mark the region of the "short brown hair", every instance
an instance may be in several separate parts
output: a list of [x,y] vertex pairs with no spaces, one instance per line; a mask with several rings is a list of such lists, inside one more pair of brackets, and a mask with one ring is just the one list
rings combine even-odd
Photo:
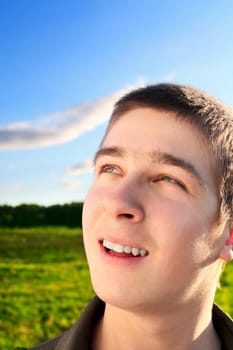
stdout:
[[233,110],[214,97],[200,90],[187,86],[175,84],[162,83],[155,85],[151,85],[134,90],[125,95],[116,103],[107,128],[106,135],[112,126],[122,115],[131,110],[138,108],[151,108],[174,112],[179,119],[184,119],[196,126],[204,137],[212,154],[216,162],[216,169],[219,176],[219,193],[221,200],[221,212],[228,218],[233,220]]

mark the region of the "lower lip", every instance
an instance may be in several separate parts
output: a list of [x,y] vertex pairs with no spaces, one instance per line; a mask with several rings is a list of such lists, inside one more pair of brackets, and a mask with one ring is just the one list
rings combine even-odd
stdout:
[[143,261],[148,255],[144,256],[135,256],[137,257],[122,255],[123,256],[117,255],[113,255],[107,252],[106,250],[100,242],[100,256],[103,261],[110,264],[121,265],[131,265],[136,264]]

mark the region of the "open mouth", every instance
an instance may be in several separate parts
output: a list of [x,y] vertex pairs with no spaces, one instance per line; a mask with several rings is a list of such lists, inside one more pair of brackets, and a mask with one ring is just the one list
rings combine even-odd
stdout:
[[107,252],[113,255],[123,256],[130,257],[143,257],[149,254],[149,253],[147,250],[138,248],[136,247],[132,247],[127,245],[123,245],[109,241],[105,239],[102,241],[101,242],[106,251]]

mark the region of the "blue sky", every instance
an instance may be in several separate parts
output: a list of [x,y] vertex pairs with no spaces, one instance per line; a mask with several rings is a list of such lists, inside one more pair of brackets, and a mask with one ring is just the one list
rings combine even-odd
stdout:
[[83,200],[92,180],[91,161],[105,129],[114,101],[128,89],[146,83],[154,83],[168,81],[192,85],[208,91],[233,106],[233,47],[232,43],[233,23],[233,2],[229,0],[184,1],[148,0],[141,1],[129,0],[116,1],[92,0],[88,1],[70,0],[9,0],[0,2],[0,189],[0,204],[38,203],[45,205]]

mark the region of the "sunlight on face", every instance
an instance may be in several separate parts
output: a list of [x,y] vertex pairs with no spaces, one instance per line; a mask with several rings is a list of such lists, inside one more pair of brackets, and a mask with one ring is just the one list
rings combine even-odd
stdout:
[[[219,207],[214,170],[208,153],[198,132],[190,126],[175,119],[173,114],[145,108],[141,108],[129,112],[119,119],[110,130],[96,155],[95,168],[95,177],[84,206],[83,217],[84,241],[90,268],[93,284],[97,294],[111,303],[126,307],[151,306],[155,304],[161,306],[161,302],[167,300],[179,303],[189,298],[198,298],[200,290],[206,293],[212,293],[211,285],[215,287],[220,264],[218,258],[222,245],[221,233],[224,227],[216,227]],[[144,250],[148,253],[144,256],[133,256],[124,251],[125,247],[136,248],[135,252]],[[112,250],[102,246],[107,241]]]

